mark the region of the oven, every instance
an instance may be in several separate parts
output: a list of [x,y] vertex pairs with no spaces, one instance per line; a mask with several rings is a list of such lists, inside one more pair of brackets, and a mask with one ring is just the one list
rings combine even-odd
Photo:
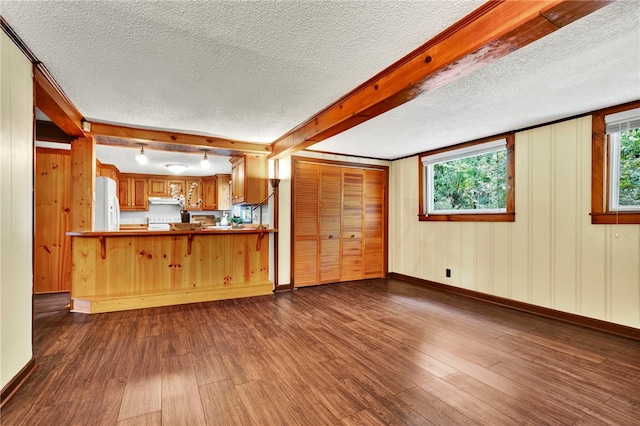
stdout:
[[148,231],[166,231],[170,230],[170,223],[176,223],[181,221],[180,216],[148,216]]

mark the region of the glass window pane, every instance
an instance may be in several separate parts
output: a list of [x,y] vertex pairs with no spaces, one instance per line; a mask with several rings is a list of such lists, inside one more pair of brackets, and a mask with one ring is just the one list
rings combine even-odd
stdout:
[[620,137],[618,187],[618,205],[622,207],[640,206],[640,128],[636,128],[627,131],[621,132]]
[[464,211],[506,209],[506,175],[507,157],[506,148],[491,152],[433,164],[433,211]]

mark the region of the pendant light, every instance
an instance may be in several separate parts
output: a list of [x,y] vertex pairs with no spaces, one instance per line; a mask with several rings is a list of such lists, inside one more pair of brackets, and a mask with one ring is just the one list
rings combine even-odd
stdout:
[[209,169],[211,166],[211,164],[208,158],[207,153],[205,150],[203,160],[201,160],[200,164],[203,169]]
[[144,151],[144,146],[142,146],[140,152],[135,158],[138,163],[143,165],[147,163],[148,159]]

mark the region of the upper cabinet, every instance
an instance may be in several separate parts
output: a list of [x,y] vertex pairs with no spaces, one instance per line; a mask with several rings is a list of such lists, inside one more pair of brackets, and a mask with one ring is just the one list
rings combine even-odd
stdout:
[[115,166],[111,164],[98,164],[97,171],[98,176],[105,176],[110,178],[117,182],[119,178],[119,171],[116,166]]
[[170,192],[169,182],[166,178],[162,177],[153,177],[148,179],[148,195],[154,197],[166,197],[171,196],[171,190]]
[[227,174],[219,174],[217,175],[203,178],[202,185],[202,210],[230,210],[231,206],[230,197],[230,185],[231,175]]
[[139,177],[129,177],[123,174],[122,174],[118,181],[118,192],[120,207],[121,210],[148,210],[147,185],[147,179]]
[[202,180],[193,178],[191,179],[185,179],[183,189],[184,187],[183,193],[185,197],[185,205],[188,210],[203,210],[202,202],[196,205],[195,207],[187,204],[187,203],[196,204],[200,200],[202,200]]
[[246,155],[236,156],[231,158],[232,170],[231,178],[232,182],[232,204],[257,204],[262,202],[268,195],[267,179],[267,160],[265,156]]
[[218,174],[217,177],[217,210],[231,210],[231,174]]

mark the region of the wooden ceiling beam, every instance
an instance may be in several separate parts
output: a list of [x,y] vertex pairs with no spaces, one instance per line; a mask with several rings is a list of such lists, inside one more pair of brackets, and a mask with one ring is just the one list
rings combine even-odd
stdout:
[[304,149],[414,99],[427,92],[452,82],[497,60],[611,3],[616,0],[541,0],[537,1],[505,0],[497,0],[488,2],[411,53],[390,66],[308,120],[273,142],[270,158],[279,158]]
[[65,132],[60,129],[54,122],[48,121],[36,120],[36,140],[41,141],[53,142],[58,143],[70,143],[76,138],[68,136]]
[[83,115],[76,108],[66,96],[53,79],[42,64],[35,64],[34,69],[35,103],[37,108],[41,110],[45,115],[69,136],[75,138],[84,138],[85,134],[82,128]]
[[90,122],[90,128],[89,133],[98,136],[106,136],[106,137],[140,141],[141,143],[148,142],[152,142],[157,146],[160,144],[178,144],[195,146],[199,146],[205,148],[213,153],[221,155],[236,155],[245,153],[269,155],[272,149],[270,144],[262,144],[228,139],[210,136],[204,136],[158,130],[144,129],[123,126],[97,122]]

